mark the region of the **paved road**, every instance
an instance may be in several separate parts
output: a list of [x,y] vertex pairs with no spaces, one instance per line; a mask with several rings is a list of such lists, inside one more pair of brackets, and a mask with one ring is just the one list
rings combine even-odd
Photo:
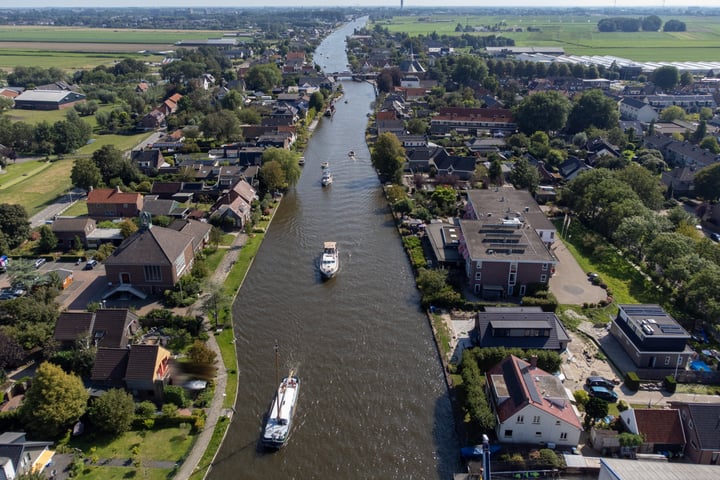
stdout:
[[552,252],[557,257],[558,261],[555,274],[550,278],[549,283],[550,289],[557,299],[560,304],[569,304],[578,305],[596,303],[607,298],[606,291],[588,281],[587,275],[578,264],[575,259],[562,241],[558,238],[552,246]]

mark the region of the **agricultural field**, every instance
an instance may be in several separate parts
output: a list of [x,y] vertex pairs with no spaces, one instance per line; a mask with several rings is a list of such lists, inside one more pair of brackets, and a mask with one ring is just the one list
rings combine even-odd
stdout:
[[[479,28],[500,25],[501,32],[476,32],[480,36],[499,35],[514,39],[517,46],[562,46],[569,55],[611,55],[641,61],[714,61],[720,53],[720,22],[718,17],[705,17],[697,16],[660,18],[664,21],[675,19],[686,23],[688,32],[670,32],[600,33],[597,29],[597,22],[608,15],[570,15],[558,10],[558,15],[505,17],[493,16],[481,16],[437,15],[421,17],[401,16],[377,22],[392,32],[406,32],[412,35],[436,33],[440,34],[461,35],[454,31],[457,25]],[[540,31],[527,32],[528,26]]]
[[24,206],[29,216],[36,214],[59,196],[71,188],[70,174],[74,162],[68,159],[51,162],[29,162],[15,165],[11,164],[7,166],[7,173],[0,175],[0,203],[17,204]]
[[0,69],[10,71],[17,66],[41,66],[45,68],[55,67],[70,71],[91,69],[101,65],[108,66],[124,58],[132,58],[151,63],[159,63],[164,56],[158,52],[175,49],[175,42],[183,40],[203,40],[222,36],[223,32],[208,30],[157,30],[74,28],[68,27],[0,26]]

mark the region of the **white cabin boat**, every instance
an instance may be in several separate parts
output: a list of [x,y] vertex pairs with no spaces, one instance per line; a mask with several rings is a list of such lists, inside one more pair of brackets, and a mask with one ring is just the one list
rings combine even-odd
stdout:
[[339,269],[339,254],[336,242],[324,242],[324,246],[320,264],[320,272],[324,278],[331,278],[335,276]]
[[[273,449],[278,449],[284,446],[287,442],[290,436],[293,419],[295,413],[299,390],[300,380],[295,374],[293,370],[290,370],[289,374],[280,382],[269,411],[267,417],[263,430],[262,443],[265,447]],[[277,378],[278,360],[278,345],[275,346],[276,366],[276,376]]]
[[333,183],[333,178],[332,174],[330,170],[326,169],[323,174],[321,181],[322,186],[328,186]]

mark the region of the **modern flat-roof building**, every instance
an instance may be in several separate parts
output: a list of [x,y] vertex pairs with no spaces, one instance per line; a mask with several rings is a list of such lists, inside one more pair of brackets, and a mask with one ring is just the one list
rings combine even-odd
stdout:
[[555,270],[556,259],[549,249],[556,237],[556,229],[546,217],[528,191],[504,188],[495,190],[469,190],[465,219],[460,221],[461,235],[458,248],[464,262],[467,281],[473,292],[488,298],[494,298],[525,294],[528,285],[536,283],[546,284]]
[[638,374],[643,377],[641,370],[667,370],[667,374],[671,374],[677,369],[684,369],[694,352],[687,346],[687,341],[691,338],[687,331],[671,316],[661,306],[654,304],[620,304],[617,317],[611,322],[610,332],[618,341],[638,369]]
[[19,109],[40,110],[57,110],[69,108],[80,102],[84,102],[86,98],[83,94],[71,91],[63,90],[27,90],[14,98],[15,108]]

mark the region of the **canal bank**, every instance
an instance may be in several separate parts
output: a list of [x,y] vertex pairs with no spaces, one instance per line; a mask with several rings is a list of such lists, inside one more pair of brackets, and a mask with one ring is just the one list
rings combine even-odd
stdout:
[[[241,472],[244,479],[285,477],[300,478],[448,478],[457,468],[457,442],[453,427],[451,409],[426,317],[420,309],[416,286],[367,150],[364,133],[368,114],[375,99],[371,85],[359,82],[343,82],[347,103],[338,101],[334,117],[321,120],[305,151],[305,167],[297,186],[285,194],[233,308],[237,339],[240,388],[227,437],[207,478],[218,479]],[[268,454],[258,447],[262,421],[274,390],[273,345],[280,344],[281,369],[296,365],[303,382],[292,438],[281,452]],[[322,282],[316,267],[323,241],[336,241],[340,248],[341,270],[336,278]],[[344,43],[335,38],[323,44],[329,57],[345,64]],[[320,186],[321,162],[329,162],[335,178],[330,188]],[[337,33],[343,40],[352,28]],[[357,154],[352,159],[346,154],[352,149]]]

